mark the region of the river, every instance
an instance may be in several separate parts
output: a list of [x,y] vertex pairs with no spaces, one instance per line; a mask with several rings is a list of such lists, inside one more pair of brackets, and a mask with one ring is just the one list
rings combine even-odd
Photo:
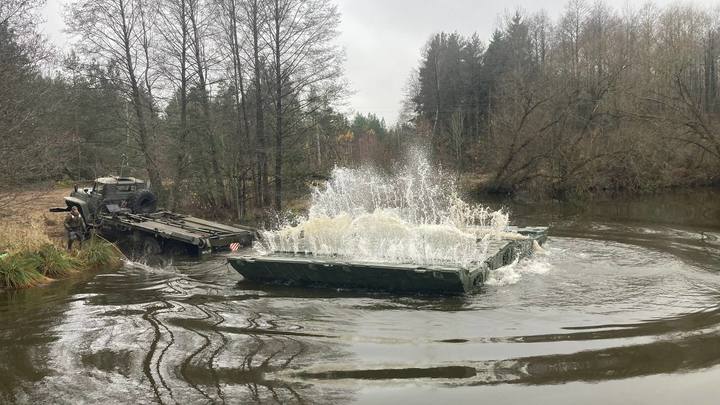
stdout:
[[0,402],[39,403],[290,403],[365,404],[406,402],[415,404],[466,403],[716,403],[720,383],[720,191],[696,190],[573,205],[509,205],[513,224],[552,226],[545,252],[496,274],[478,294],[460,297],[426,297],[261,286],[247,283],[218,256],[202,261],[180,261],[160,268],[131,263],[119,271],[95,273],[24,291],[0,292]]

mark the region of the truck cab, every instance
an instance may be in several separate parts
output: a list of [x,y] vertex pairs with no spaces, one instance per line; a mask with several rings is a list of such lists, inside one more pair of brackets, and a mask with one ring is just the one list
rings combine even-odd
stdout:
[[64,198],[68,209],[76,205],[87,223],[92,224],[97,222],[99,213],[112,213],[123,211],[131,213],[146,214],[154,212],[157,208],[157,198],[149,189],[145,181],[132,177],[109,176],[96,179],[91,187],[85,188],[75,187],[69,197]]

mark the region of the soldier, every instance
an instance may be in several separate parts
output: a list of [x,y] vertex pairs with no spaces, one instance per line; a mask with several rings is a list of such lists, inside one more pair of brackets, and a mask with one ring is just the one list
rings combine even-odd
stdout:
[[73,206],[70,212],[65,219],[64,226],[67,232],[68,242],[67,249],[71,250],[74,239],[78,241],[80,247],[82,247],[82,243],[86,230],[86,225],[78,210],[77,206]]

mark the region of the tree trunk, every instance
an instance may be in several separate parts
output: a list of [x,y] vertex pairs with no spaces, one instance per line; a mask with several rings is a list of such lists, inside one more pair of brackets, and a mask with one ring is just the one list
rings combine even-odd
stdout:
[[[230,11],[232,52],[235,84],[235,97],[237,112],[238,127],[237,140],[239,145],[244,145],[248,149],[250,148],[249,129],[249,123],[247,115],[246,100],[241,62],[239,52],[240,47],[237,34],[237,10],[235,0],[230,0]],[[238,219],[244,216],[247,197],[245,193],[245,175],[248,170],[246,160],[240,150],[240,163],[239,173],[243,173],[236,180],[239,193],[237,200],[238,207]]]
[[260,75],[261,75],[260,48],[259,41],[260,31],[258,0],[252,0],[251,7],[251,25],[253,41],[254,77],[256,113],[257,166],[258,174],[258,186],[257,207],[264,207],[269,190],[267,171],[267,160],[265,136],[264,130],[265,128],[262,91]]
[[274,180],[275,186],[275,209],[280,212],[282,201],[282,165],[283,153],[282,148],[283,126],[282,95],[283,83],[282,78],[280,50],[280,24],[278,0],[275,0],[275,32],[274,39],[275,45],[275,59],[276,113],[276,124],[275,147],[275,176]]
[[122,27],[125,61],[131,88],[131,97],[138,123],[139,144],[146,163],[146,168],[150,182],[157,194],[161,196],[163,189],[162,180],[158,169],[151,153],[152,147],[152,143],[147,128],[147,120],[144,114],[139,86],[134,69],[134,65],[132,56],[130,32],[127,23],[127,19],[124,2],[120,1],[119,6],[122,22]]
[[204,124],[210,147],[212,174],[216,188],[216,193],[213,193],[216,206],[223,204],[227,201],[223,179],[223,175],[219,161],[219,149],[212,125],[212,116],[210,107],[209,92],[208,93],[205,71],[205,65],[201,51],[201,45],[197,22],[197,9],[192,9],[189,15],[193,33],[194,54],[196,65],[196,72],[198,76],[198,84],[201,94],[201,101],[204,119]]
[[187,52],[188,30],[186,19],[187,15],[186,4],[186,0],[181,0],[181,17],[180,15],[182,38],[181,43],[180,66],[180,126],[178,140],[178,146],[176,158],[176,173],[173,186],[173,190],[172,203],[174,208],[178,204],[180,187],[185,176],[186,162],[186,142],[188,133],[187,118],[187,107],[188,103],[187,96],[187,86],[188,82],[187,71]]

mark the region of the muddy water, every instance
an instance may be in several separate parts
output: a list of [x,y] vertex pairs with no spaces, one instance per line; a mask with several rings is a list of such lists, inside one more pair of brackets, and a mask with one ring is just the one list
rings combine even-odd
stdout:
[[201,262],[180,262],[160,268],[133,264],[117,272],[100,273],[31,290],[0,294],[0,402],[43,403],[374,403],[594,403],[716,403],[720,382],[720,192],[696,191],[579,206],[510,206],[517,223],[553,225],[545,253],[497,273],[480,294],[456,298],[418,297],[258,286],[245,282],[218,257]]

